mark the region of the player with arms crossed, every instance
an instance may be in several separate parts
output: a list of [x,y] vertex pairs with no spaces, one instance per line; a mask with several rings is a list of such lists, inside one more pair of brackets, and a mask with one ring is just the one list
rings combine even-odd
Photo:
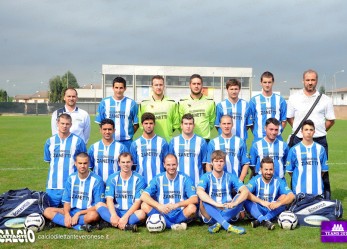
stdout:
[[223,132],[220,128],[220,121],[221,117],[225,115],[229,115],[233,118],[233,122],[232,133],[237,136],[246,141],[248,136],[247,129],[247,122],[249,122],[248,116],[249,108],[249,104],[243,99],[239,98],[239,94],[241,90],[241,84],[239,80],[235,79],[229,79],[226,84],[226,88],[228,96],[225,100],[217,104],[216,109],[216,116],[215,125],[220,135]]
[[270,221],[286,209],[286,205],[291,203],[296,198],[284,180],[278,177],[274,176],[274,162],[272,158],[267,156],[262,159],[260,169],[261,174],[254,177],[246,185],[250,192],[247,199],[244,204],[246,210],[256,219],[250,223],[254,229],[260,225],[265,227],[269,230],[273,230],[276,226]]
[[86,146],[83,140],[78,136],[70,132],[70,130],[72,123],[72,119],[70,115],[65,112],[58,117],[57,121],[58,133],[47,139],[44,148],[44,161],[49,163],[49,169],[46,187],[46,191],[49,198],[50,204],[53,207],[62,207],[62,201],[61,203],[66,181],[70,175],[76,171],[74,164],[75,156],[82,152],[86,152]]
[[123,144],[119,143],[114,140],[114,134],[115,130],[114,125],[114,121],[110,119],[103,119],[99,125],[100,127],[100,132],[102,135],[102,139],[95,143],[91,145],[88,151],[89,156],[91,161],[90,166],[94,173],[102,177],[103,180],[106,184],[106,181],[110,175],[119,170],[119,166],[117,162],[120,154],[124,152],[128,152],[128,150]]
[[143,135],[134,141],[131,145],[130,151],[134,160],[134,165],[136,165],[136,171],[144,177],[146,184],[148,184],[153,177],[159,174],[165,170],[163,164],[164,158],[168,152],[168,145],[165,139],[155,134],[154,129],[156,125],[156,119],[153,113],[144,113],[141,118],[141,122],[143,127]]
[[150,216],[153,214],[158,213],[162,214],[166,222],[166,227],[170,228],[173,230],[187,230],[187,222],[193,219],[196,215],[198,199],[194,185],[190,177],[181,172],[177,171],[177,160],[176,156],[172,154],[168,154],[164,160],[164,166],[166,171],[153,178],[148,187],[144,191],[141,196],[143,203],[141,208]]
[[216,117],[215,108],[215,104],[213,100],[208,98],[202,94],[203,86],[203,81],[202,77],[198,74],[193,74],[190,78],[190,84],[189,84],[191,92],[189,96],[185,98],[180,100],[178,104],[178,110],[180,119],[182,120],[183,115],[188,113],[192,114],[195,120],[195,124],[194,133],[202,137],[208,141],[211,135],[211,131],[214,127],[215,117]]
[[[242,234],[246,233],[244,228],[231,225],[229,221],[237,216],[243,208],[243,203],[246,199],[249,192],[246,186],[233,174],[224,171],[224,167],[226,154],[222,150],[217,150],[212,153],[212,161],[213,171],[205,173],[201,178],[197,189],[197,193],[200,200],[200,214],[203,222],[212,225],[207,229],[211,233],[218,233],[222,227],[228,232],[232,232],[238,234]],[[232,194],[233,190],[238,193],[233,199]]]
[[322,195],[324,187],[322,178],[324,173],[328,171],[327,156],[324,147],[318,143],[313,141],[313,137],[315,130],[314,123],[310,120],[306,120],[303,124],[301,130],[303,137],[302,141],[291,148],[288,154],[286,168],[286,170],[292,178],[292,189],[295,194],[302,193],[318,195]]
[[141,120],[142,115],[147,112],[153,113],[155,115],[156,123],[154,128],[154,132],[158,135],[166,139],[167,142],[171,141],[174,130],[179,128],[179,121],[177,109],[177,105],[174,100],[169,99],[168,97],[164,96],[164,92],[165,86],[163,76],[157,75],[152,77],[152,89],[153,95],[148,99],[141,102],[139,109],[139,120]]
[[120,77],[116,77],[113,81],[113,89],[114,95],[103,99],[99,104],[98,111],[95,118],[95,122],[100,124],[103,119],[108,118],[112,119],[115,124],[115,140],[121,143],[126,146],[129,151],[132,140],[134,134],[138,128],[138,108],[137,103],[133,100],[123,95],[126,89],[126,82],[124,78]]
[[105,201],[104,196],[104,184],[101,177],[89,171],[89,158],[88,154],[83,152],[77,155],[75,164],[77,168],[77,172],[73,173],[68,177],[64,191],[63,198],[64,206],[63,211],[53,207],[46,208],[43,215],[48,219],[61,226],[63,226],[77,230],[85,230],[90,232],[92,228],[91,223],[97,222],[100,218],[96,210],[96,205]]
[[122,230],[129,230],[135,232],[137,231],[137,224],[146,219],[146,213],[140,209],[141,205],[141,201],[140,199],[141,193],[146,186],[143,177],[137,173],[132,171],[133,160],[130,153],[125,152],[119,155],[118,163],[119,163],[121,170],[111,175],[108,179],[106,185],[106,190],[105,194],[106,198],[106,205],[101,203],[97,210],[103,220],[107,221],[109,223],[114,227],[116,227]]

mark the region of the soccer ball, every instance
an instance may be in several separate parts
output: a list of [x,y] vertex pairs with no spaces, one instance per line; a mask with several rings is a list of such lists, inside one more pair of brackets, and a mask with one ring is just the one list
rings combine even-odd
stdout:
[[45,224],[45,220],[43,216],[37,213],[33,213],[27,216],[25,221],[24,224],[25,229],[35,231],[33,232],[38,232],[42,230],[43,229]]
[[281,228],[288,230],[294,230],[298,223],[298,219],[296,215],[293,212],[289,211],[285,211],[281,213],[278,218],[278,223]]
[[166,223],[164,217],[160,214],[154,214],[150,216],[149,216],[146,222],[146,226],[149,232],[160,232],[164,231],[166,227]]

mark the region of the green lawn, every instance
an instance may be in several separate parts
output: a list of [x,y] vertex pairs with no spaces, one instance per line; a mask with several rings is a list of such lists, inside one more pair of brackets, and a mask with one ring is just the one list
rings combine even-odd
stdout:
[[[140,232],[135,234],[110,228],[90,233],[81,232],[59,228],[41,232],[36,235],[35,247],[46,248],[89,248],[93,247],[126,248],[228,248],[308,248],[344,248],[344,244],[324,244],[320,242],[320,228],[314,228],[302,227],[293,231],[284,231],[277,226],[274,231],[268,231],[263,228],[252,229],[247,221],[240,223],[247,229],[247,235],[240,236],[223,232],[213,235],[208,234],[206,225],[194,223],[186,231],[178,232],[168,230],[159,234],[150,234],[145,227],[140,227]],[[0,116],[0,193],[13,189],[27,187],[34,190],[44,190],[49,165],[43,162],[43,147],[46,140],[50,135],[50,116]],[[347,136],[345,130],[347,126],[347,121],[338,120],[328,135],[329,147],[329,159],[330,173],[333,197],[340,199],[347,208],[347,185],[346,180],[347,154],[345,150],[347,146]],[[91,137],[89,145],[100,139],[99,131],[97,125],[93,124]],[[19,246],[16,244],[5,244],[9,248]],[[58,235],[71,237],[63,239],[57,239]],[[22,244],[21,246],[31,248],[32,244]],[[286,128],[284,137],[286,137],[290,129]],[[91,236],[95,238],[83,238],[77,236]],[[100,238],[101,234],[105,238]],[[54,237],[49,240],[49,236]],[[2,249],[4,244],[0,244]],[[346,213],[343,218],[346,219]]]

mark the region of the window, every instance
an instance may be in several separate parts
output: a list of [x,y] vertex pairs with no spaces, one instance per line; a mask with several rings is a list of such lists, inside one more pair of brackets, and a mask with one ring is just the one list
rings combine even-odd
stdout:
[[119,75],[111,74],[113,75],[107,74],[105,76],[105,86],[111,86],[112,88],[113,80],[117,77],[123,77],[126,81],[127,88],[128,87],[133,86],[133,76],[131,75]]

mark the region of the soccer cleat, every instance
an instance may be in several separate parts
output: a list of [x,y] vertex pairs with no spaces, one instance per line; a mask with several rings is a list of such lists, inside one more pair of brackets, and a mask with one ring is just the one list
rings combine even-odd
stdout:
[[44,230],[49,230],[58,226],[52,221],[48,221],[50,222],[46,223],[45,227],[44,225]]
[[136,224],[132,225],[130,224],[126,224],[124,230],[127,231],[137,232],[138,230],[137,225]]
[[274,224],[270,221],[268,220],[266,220],[262,222],[262,225],[268,229],[269,230],[274,230],[275,226],[275,224]]
[[209,227],[208,229],[209,233],[213,234],[211,233],[217,233],[219,232],[221,228],[221,224],[217,223],[215,223],[215,224]]
[[258,227],[261,223],[257,220],[253,220],[252,222],[251,220],[251,224],[252,228],[254,228]]
[[227,230],[228,233],[232,232],[240,235],[245,234],[246,232],[244,228],[231,225],[230,225]]
[[96,228],[94,229],[101,230],[105,228],[111,227],[113,226],[109,223],[103,220],[100,220],[94,227]]
[[175,224],[171,225],[171,229],[174,230],[178,231],[181,230],[186,230],[187,228],[187,223],[182,223],[178,224]]
[[92,226],[89,224],[84,224],[80,226],[81,230],[83,230],[88,232],[92,232]]

